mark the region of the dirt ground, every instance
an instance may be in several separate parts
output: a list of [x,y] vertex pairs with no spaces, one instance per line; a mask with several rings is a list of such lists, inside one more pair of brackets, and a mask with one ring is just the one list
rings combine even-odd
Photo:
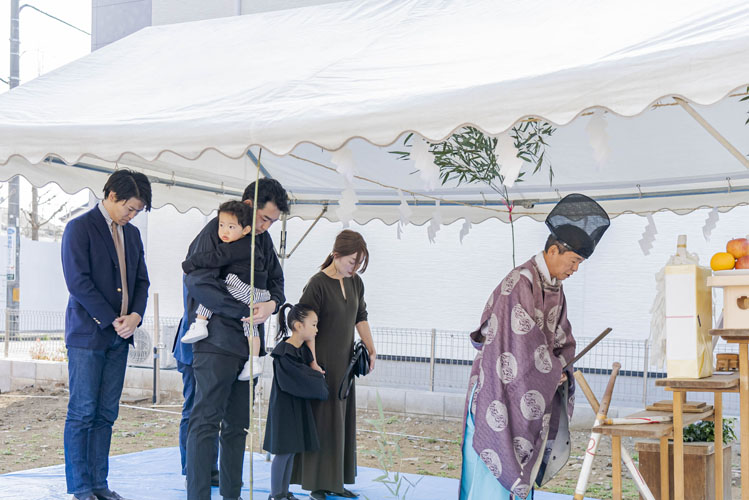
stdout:
[[[387,449],[395,456],[400,448],[400,457],[394,469],[402,472],[458,478],[460,474],[461,454],[460,448],[461,422],[386,413],[382,420],[376,412],[358,412],[358,461],[360,465],[377,468],[380,445],[383,441],[373,422],[380,422],[386,434]],[[63,431],[67,401],[67,391],[61,386],[53,391],[32,388],[0,395],[0,474],[63,463]],[[114,428],[111,449],[113,456],[153,448],[178,446],[179,401],[166,401],[158,408],[152,409],[149,400],[125,403],[142,409],[122,407]],[[558,493],[572,494],[581,468],[584,449],[590,436],[588,432],[573,432],[574,449],[570,461],[555,478],[541,489]],[[611,453],[610,440],[603,439],[594,466],[587,494],[592,497],[603,499],[611,498]],[[734,446],[733,471],[733,498],[740,499],[738,446]],[[633,481],[626,474],[623,482],[625,499],[632,500],[639,498]],[[253,449],[260,451],[261,438],[256,425]],[[629,452],[635,457],[633,440],[623,440]],[[263,419],[258,419],[263,433]]]

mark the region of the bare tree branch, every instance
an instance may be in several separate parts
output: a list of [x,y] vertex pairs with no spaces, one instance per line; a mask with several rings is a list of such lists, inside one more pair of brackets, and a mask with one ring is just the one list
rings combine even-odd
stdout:
[[38,223],[39,227],[41,227],[48,223],[59,213],[66,208],[67,204],[67,202],[65,202],[56,210],[45,220],[41,222]]

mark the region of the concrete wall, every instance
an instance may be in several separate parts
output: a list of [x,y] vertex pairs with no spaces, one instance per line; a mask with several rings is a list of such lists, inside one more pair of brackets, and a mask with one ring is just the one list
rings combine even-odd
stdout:
[[209,1],[201,0],[152,0],[152,19],[153,25],[157,25],[177,23],[232,16],[240,14],[241,8],[241,3],[236,0],[213,0]]
[[279,10],[346,1],[351,0],[213,0],[209,1],[201,0],[152,0],[152,24],[156,25],[176,23],[263,12]]
[[242,14],[246,14],[253,13],[304,7],[332,3],[336,3],[349,0],[242,0]]
[[[22,237],[21,241],[20,264],[20,300],[20,310],[49,311],[64,312],[69,297],[62,272],[60,242],[42,241],[35,241]],[[4,285],[7,245],[2,244],[0,248],[0,270],[2,270],[2,277],[3,285],[0,289],[0,301],[5,308],[6,289]]]
[[151,25],[152,0],[92,0],[92,25],[91,50],[94,51],[108,44],[120,39],[145,27]]
[[[427,416],[435,418],[462,420],[465,400],[465,395],[458,393],[445,393],[410,390],[388,387],[376,387],[358,383],[356,387],[357,409],[378,410],[377,396],[385,412],[416,416]],[[61,383],[67,386],[68,376],[66,362],[30,360],[0,359],[0,393],[32,386],[51,388]],[[126,401],[148,398],[152,396],[152,384],[153,370],[145,368],[137,368],[129,366],[127,370],[122,399]],[[181,400],[182,388],[181,374],[175,370],[161,370],[162,396],[174,400]],[[588,405],[577,404],[572,424],[575,429],[590,429],[596,416]],[[263,375],[261,396],[265,405],[271,389],[271,373],[268,369]],[[638,410],[631,408],[610,408],[609,417],[625,416]]]
[[23,239],[21,244],[20,265],[21,289],[20,304],[21,310],[48,311],[65,311],[68,299],[68,294],[62,271],[60,242],[38,241]]
[[[379,393],[383,411],[413,415],[425,415],[433,417],[449,419],[462,419],[464,399],[463,394],[436,393],[390,388],[378,388],[359,384],[356,389],[357,393],[357,407],[361,409],[377,410],[377,394]],[[0,392],[7,392],[31,386],[51,388],[59,384],[67,385],[68,380],[67,363],[39,360],[0,359]],[[123,400],[134,400],[152,397],[153,371],[147,368],[139,368],[128,366],[123,392]],[[161,396],[181,401],[182,387],[181,374],[175,370],[161,370]],[[261,395],[266,402],[270,392],[272,380],[270,371],[266,371],[262,380],[263,388]]]
[[[146,315],[153,315],[154,293],[159,293],[159,309],[162,317],[181,317],[183,312],[182,293],[182,273],[181,263],[187,252],[189,244],[211,218],[205,216],[197,210],[191,210],[181,215],[171,204],[146,214],[141,214],[133,220],[137,221],[142,218],[148,221],[147,237],[148,243],[146,258],[151,283]],[[140,233],[144,235],[142,228]]]
[[[46,388],[52,388],[60,384],[68,385],[68,376],[67,363],[41,360],[0,359],[0,392],[7,392],[31,386]],[[152,395],[152,383],[153,369],[130,367],[127,368],[123,394],[123,400],[148,398]],[[172,398],[180,398],[182,393],[182,385],[181,374],[175,370],[161,370],[161,383],[162,395]]]
[[148,26],[178,23],[293,8],[344,1],[350,0],[146,0],[92,0],[92,26],[91,49],[93,51]]

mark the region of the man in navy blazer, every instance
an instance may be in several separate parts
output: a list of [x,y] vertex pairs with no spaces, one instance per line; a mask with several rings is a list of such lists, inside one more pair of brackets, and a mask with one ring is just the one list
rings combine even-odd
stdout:
[[64,447],[67,490],[77,500],[121,500],[121,496],[109,489],[107,481],[110,444],[113,424],[117,417],[124,380],[129,345],[133,343],[132,335],[141,322],[146,308],[149,282],[140,231],[129,222],[140,212],[151,208],[151,186],[145,174],[119,169],[110,176],[104,187],[104,199],[88,212],[67,223],[62,240],[62,260],[64,276],[70,295],[66,312],[65,339],[68,350],[68,363],[70,396],[64,432]]

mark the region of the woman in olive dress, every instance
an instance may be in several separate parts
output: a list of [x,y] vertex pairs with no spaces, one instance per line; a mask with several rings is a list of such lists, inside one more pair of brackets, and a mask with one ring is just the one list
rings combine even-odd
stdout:
[[369,324],[364,296],[364,285],[358,273],[366,270],[369,258],[366,243],[359,232],[344,230],[337,237],[332,251],[321,266],[321,271],[310,278],[299,302],[313,307],[318,312],[318,335],[308,345],[315,358],[311,366],[325,372],[331,396],[327,401],[312,401],[312,408],[320,441],[320,449],[315,452],[299,453],[295,458],[291,482],[311,491],[311,499],[324,500],[327,494],[350,498],[359,496],[345,488],[343,484],[354,484],[356,474],[356,404],[355,383],[351,388],[348,398],[342,400],[337,397],[339,387],[352,357],[355,329],[370,353],[370,370],[374,369],[376,353]]

